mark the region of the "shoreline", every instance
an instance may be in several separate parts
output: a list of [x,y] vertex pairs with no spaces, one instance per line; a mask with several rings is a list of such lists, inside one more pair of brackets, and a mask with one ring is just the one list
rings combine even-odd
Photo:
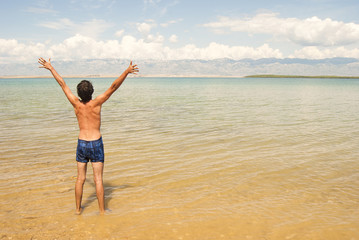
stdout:
[[[240,76],[210,75],[143,75],[137,74],[139,75],[128,75],[128,77],[151,78],[156,78],[154,77],[163,78],[243,78],[246,76]],[[35,78],[53,78],[53,76],[51,75],[11,75],[7,76],[0,76],[0,79],[13,79],[28,78],[30,79]],[[63,78],[116,78],[120,75],[62,75]]]
[[[342,76],[320,75],[316,76],[294,75],[272,75],[268,74],[258,75],[236,76],[216,75],[142,75],[129,75],[128,77],[151,78],[156,78],[154,77],[161,78],[299,78],[316,79],[320,78],[327,79],[359,79],[359,76]],[[8,76],[0,76],[0,79],[17,79],[26,78],[30,79],[37,78],[53,78],[53,75],[10,75]],[[119,75],[93,75],[63,75],[62,78],[117,78]]]

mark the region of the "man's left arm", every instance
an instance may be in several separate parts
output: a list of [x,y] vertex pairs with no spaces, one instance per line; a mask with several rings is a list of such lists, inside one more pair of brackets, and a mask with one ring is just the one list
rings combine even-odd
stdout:
[[104,93],[99,95],[95,100],[99,105],[101,105],[108,100],[113,93],[120,87],[129,74],[138,74],[136,73],[140,71],[139,70],[136,64],[134,65],[133,65],[131,60],[129,67],[120,75]]
[[74,106],[79,100],[71,91],[63,79],[52,66],[50,60],[50,58],[48,62],[44,59],[43,58],[39,58],[38,62],[42,65],[40,68],[44,68],[49,70],[62,89],[70,103]]

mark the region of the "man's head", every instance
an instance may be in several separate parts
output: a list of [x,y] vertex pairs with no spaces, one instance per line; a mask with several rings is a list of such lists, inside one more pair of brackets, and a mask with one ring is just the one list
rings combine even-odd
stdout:
[[78,95],[81,99],[82,102],[85,103],[89,102],[92,98],[92,95],[94,91],[93,87],[91,82],[87,80],[82,80],[77,86],[77,91]]

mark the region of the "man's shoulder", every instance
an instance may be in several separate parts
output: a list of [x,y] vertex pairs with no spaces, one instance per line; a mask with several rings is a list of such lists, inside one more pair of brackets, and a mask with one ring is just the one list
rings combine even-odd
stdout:
[[101,108],[102,103],[101,102],[96,100],[97,99],[92,99],[94,100],[91,100],[85,103],[81,102],[79,104],[79,108],[86,109],[94,109]]
[[89,101],[89,102],[93,107],[102,106],[102,104],[105,102],[101,101],[101,98],[97,97],[96,97],[96,98]]

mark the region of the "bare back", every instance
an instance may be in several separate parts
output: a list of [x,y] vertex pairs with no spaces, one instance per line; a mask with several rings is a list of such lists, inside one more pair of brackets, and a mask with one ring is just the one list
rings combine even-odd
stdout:
[[101,136],[100,130],[101,122],[101,104],[97,104],[96,99],[95,100],[91,100],[85,104],[79,101],[74,107],[75,113],[77,117],[78,122],[80,131],[79,135],[79,139],[89,141],[96,140],[100,138]]
[[[44,58],[39,58],[38,62],[42,65],[40,68],[44,68],[50,70],[53,76],[60,86],[61,87],[70,103],[73,105],[78,122],[80,131],[79,135],[79,139],[88,141],[97,140],[101,137],[100,129],[101,123],[101,107],[103,103],[107,101],[110,97],[121,85],[126,78],[128,74],[132,73],[137,74],[135,73],[139,72],[137,65],[132,65],[132,60],[129,66],[112,84],[105,92],[94,99],[86,103],[82,103],[71,91],[63,79],[56,71],[52,66],[49,59],[48,63]],[[91,96],[93,92],[92,90]]]

